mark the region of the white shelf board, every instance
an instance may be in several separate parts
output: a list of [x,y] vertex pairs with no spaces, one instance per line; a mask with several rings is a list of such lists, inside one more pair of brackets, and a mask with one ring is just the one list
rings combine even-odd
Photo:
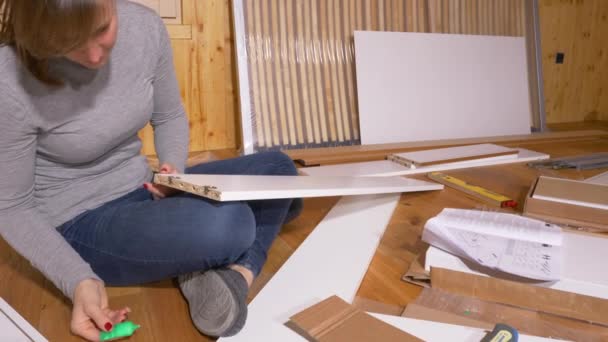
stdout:
[[286,176],[258,176],[185,174],[163,175],[157,174],[155,179],[162,184],[171,186],[176,188],[220,201],[259,200],[266,199],[362,195],[384,193],[397,193],[436,190],[440,190],[444,187],[435,183],[399,177],[373,178],[368,178],[344,176],[328,177]]
[[333,208],[271,279],[249,305],[248,319],[243,330],[234,337],[221,339],[221,341],[306,341],[284,325],[291,316],[333,295],[337,295],[347,301],[352,302],[396,206],[399,200],[399,194],[348,197],[342,198]]
[[485,158],[481,160],[474,160],[426,166],[419,167],[414,169],[403,166],[395,162],[386,160],[365,162],[340,164],[305,168],[301,169],[302,172],[310,176],[356,176],[385,177],[394,176],[403,176],[419,174],[423,174],[431,172],[497,165],[528,162],[546,159],[549,159],[549,155],[521,148],[517,148],[519,152],[516,158]]

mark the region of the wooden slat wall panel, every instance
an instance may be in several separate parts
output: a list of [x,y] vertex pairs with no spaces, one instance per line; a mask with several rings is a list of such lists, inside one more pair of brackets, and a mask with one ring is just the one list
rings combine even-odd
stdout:
[[[587,119],[608,120],[608,73],[608,63],[605,39],[608,34],[608,0],[540,0],[540,7],[544,85],[548,123],[581,121]],[[239,124],[238,99],[236,95],[236,65],[233,55],[233,33],[230,0],[182,0],[182,24],[192,24],[192,39],[172,41],[176,67],[182,95],[191,123],[191,137],[190,148],[191,152],[239,147]],[[295,125],[297,141],[311,142],[316,145],[329,140],[327,127],[325,107],[323,71],[317,63],[297,63],[302,60],[316,61],[310,49],[301,49],[315,42],[319,51],[318,37],[320,33],[318,14],[318,1],[303,1],[285,0],[286,11],[294,14],[286,17],[287,35],[298,39],[288,39],[287,51],[295,68],[289,75],[291,86],[293,113],[301,116],[303,124]],[[389,0],[392,16],[391,23],[402,21],[401,31],[418,31],[417,10],[423,3],[423,13],[427,13],[430,32],[458,32],[451,28],[455,3],[448,0]],[[465,6],[470,12],[464,18],[473,18],[470,30],[481,34],[493,34],[493,19],[501,15],[494,4],[499,1],[506,1],[516,16],[509,21],[511,27],[516,22],[514,35],[520,36],[525,32],[524,0],[465,0]],[[343,23],[343,40],[351,39],[348,26],[358,29],[373,29],[378,27],[378,0],[341,0],[352,6],[354,11]],[[356,85],[352,46],[346,45],[346,62],[347,106],[349,117],[349,130],[354,140],[358,139]],[[219,28],[208,28],[207,37],[214,37],[220,60],[198,60],[203,50],[212,48],[202,33],[211,24]],[[143,153],[154,154],[151,128],[146,128],[140,135],[144,142]],[[203,97],[201,84],[210,74],[214,75],[211,90]],[[261,100],[267,101],[259,86],[251,90],[259,99],[253,102],[261,107]],[[566,52],[565,63],[559,66],[554,63],[557,51]],[[594,9],[588,18],[576,14],[586,7]],[[585,53],[576,57],[571,53],[575,49]],[[579,26],[577,21],[587,21],[590,26]],[[218,8],[216,12],[205,12],[213,5]],[[587,27],[588,37],[583,37],[582,27]],[[576,70],[574,64],[589,67]],[[253,108],[258,113],[262,108]],[[391,10],[397,5],[398,11]],[[299,137],[298,129],[303,132]]]
[[523,0],[258,0],[238,0],[243,2],[246,34],[252,107],[255,112],[253,120],[256,150],[260,150],[347,145],[358,144],[360,140],[357,109],[353,38],[353,31],[357,29],[393,31],[402,31],[522,36],[525,31]]
[[[608,120],[608,42],[608,0],[541,0],[539,5],[542,42],[546,117],[548,123],[574,122],[585,120]],[[555,64],[555,57],[557,52],[562,52],[565,56],[563,64]]]

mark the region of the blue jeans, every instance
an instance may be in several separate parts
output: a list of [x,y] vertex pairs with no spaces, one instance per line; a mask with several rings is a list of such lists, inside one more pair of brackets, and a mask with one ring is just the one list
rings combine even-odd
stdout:
[[[219,202],[184,193],[160,200],[154,200],[149,192],[142,188],[80,215],[58,227],[59,232],[106,283],[115,286],[139,284],[156,281],[187,273],[221,267],[236,263],[249,269],[257,276],[266,260],[268,250],[283,224],[298,215],[302,207],[302,200],[283,199],[240,202]],[[226,160],[204,163],[187,169],[185,173],[212,174],[273,175],[297,175],[296,168],[287,156],[279,152],[267,152]]]

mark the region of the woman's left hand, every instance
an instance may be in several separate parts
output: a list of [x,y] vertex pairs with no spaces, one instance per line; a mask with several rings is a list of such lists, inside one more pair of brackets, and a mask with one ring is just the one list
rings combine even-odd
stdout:
[[[175,189],[161,185],[150,182],[145,182],[144,186],[153,196],[155,200],[163,199],[164,198],[175,194],[179,191]],[[162,174],[167,174],[178,173],[177,169],[172,165],[168,163],[165,163],[161,165],[159,173]]]

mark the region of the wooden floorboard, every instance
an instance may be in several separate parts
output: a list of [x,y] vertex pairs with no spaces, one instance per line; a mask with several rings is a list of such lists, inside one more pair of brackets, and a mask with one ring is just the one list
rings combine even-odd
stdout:
[[[417,297],[421,288],[404,282],[400,278],[414,259],[426,246],[420,241],[420,235],[425,222],[445,207],[495,209],[463,195],[455,189],[447,188],[443,191],[403,194],[367,273],[358,292],[358,297],[386,304],[392,308],[402,308]],[[69,334],[70,305],[50,283],[25,260],[15,253],[4,241],[0,239],[0,295],[46,337],[51,341],[80,341]],[[111,304],[115,307],[127,305],[133,309],[130,319],[143,326],[129,341],[207,341],[211,340],[198,333],[191,323],[185,302],[173,281],[167,280],[162,282],[141,286],[108,289]],[[450,171],[449,174],[511,197],[522,203],[533,179],[541,174],[583,179],[607,170],[603,169],[581,171],[571,170],[537,170],[521,164],[516,164]],[[260,277],[253,284],[251,299],[274,274],[321,220],[336,202],[337,198],[306,199],[303,214],[285,226],[269,252],[269,257]],[[604,151],[608,151],[608,140],[605,136],[577,141],[527,143],[525,148],[549,154],[556,157]],[[193,156],[192,160],[203,161],[234,155],[234,151],[219,155],[209,153]],[[336,249],[348,248],[348,235]],[[516,209],[521,213],[522,205]],[[414,178],[424,179],[423,175]]]

